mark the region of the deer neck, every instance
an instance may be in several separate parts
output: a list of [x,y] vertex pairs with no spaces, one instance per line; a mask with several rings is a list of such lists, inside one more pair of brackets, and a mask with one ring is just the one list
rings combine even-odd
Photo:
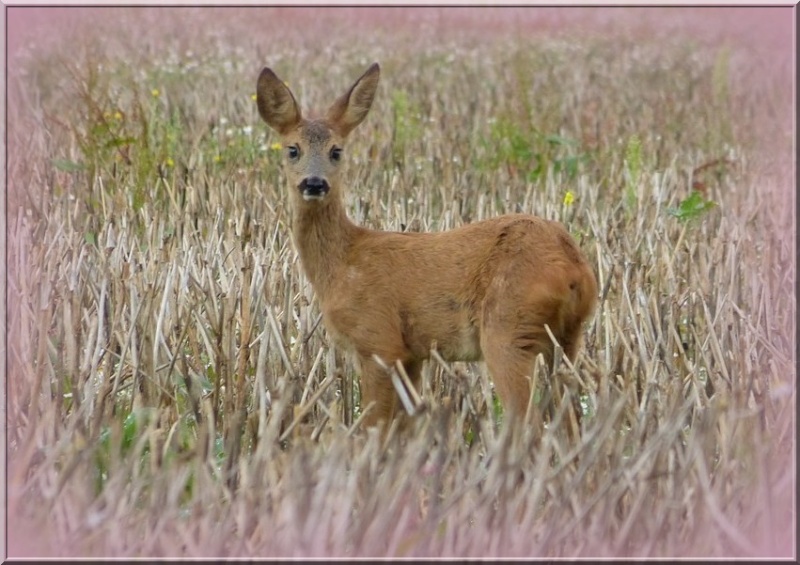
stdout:
[[347,217],[342,202],[336,198],[329,198],[322,202],[312,205],[302,203],[294,208],[292,232],[304,270],[314,289],[322,299],[327,294],[340,267],[345,263],[345,259],[359,228]]

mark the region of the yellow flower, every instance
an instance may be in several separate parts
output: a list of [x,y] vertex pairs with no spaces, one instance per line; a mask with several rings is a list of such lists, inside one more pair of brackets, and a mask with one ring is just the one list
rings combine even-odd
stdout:
[[275,142],[270,145],[270,149],[274,151],[280,151],[282,148],[282,146],[280,142]]
[[221,157],[219,155],[215,155],[213,160],[218,163],[219,162],[221,161]]
[[251,94],[251,100],[256,101],[257,99],[257,95],[255,94]]
[[166,164],[168,167],[172,167],[174,166],[174,162],[172,158],[167,158],[166,163]]
[[121,112],[118,111],[114,113],[114,118],[119,121],[120,119],[121,121],[123,117],[121,113]]
[[565,206],[569,206],[573,204],[574,200],[574,195],[572,191],[567,191],[564,197],[563,203]]
[[160,95],[160,91],[157,89],[155,88],[151,90],[151,94],[153,97],[157,97]]

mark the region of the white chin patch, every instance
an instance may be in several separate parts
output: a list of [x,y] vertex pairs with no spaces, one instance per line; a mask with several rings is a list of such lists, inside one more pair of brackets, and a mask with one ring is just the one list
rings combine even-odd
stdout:
[[304,192],[302,195],[304,201],[322,200],[325,196],[325,194],[311,194]]

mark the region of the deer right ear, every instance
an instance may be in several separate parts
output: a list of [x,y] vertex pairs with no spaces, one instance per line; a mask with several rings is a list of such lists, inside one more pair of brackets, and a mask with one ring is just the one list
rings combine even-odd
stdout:
[[270,69],[265,67],[259,75],[256,93],[258,110],[263,120],[280,134],[285,134],[301,120],[300,110],[292,93],[282,80]]
[[328,111],[327,118],[339,131],[341,135],[346,137],[354,128],[364,120],[372,104],[378,84],[380,75],[380,66],[374,62],[367,70],[353,85],[347,92],[335,101]]

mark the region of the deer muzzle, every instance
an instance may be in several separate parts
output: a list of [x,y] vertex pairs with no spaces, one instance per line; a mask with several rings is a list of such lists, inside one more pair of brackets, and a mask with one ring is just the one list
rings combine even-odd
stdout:
[[302,180],[298,186],[302,196],[305,201],[316,200],[321,200],[326,196],[330,189],[328,182],[323,178],[312,176]]

